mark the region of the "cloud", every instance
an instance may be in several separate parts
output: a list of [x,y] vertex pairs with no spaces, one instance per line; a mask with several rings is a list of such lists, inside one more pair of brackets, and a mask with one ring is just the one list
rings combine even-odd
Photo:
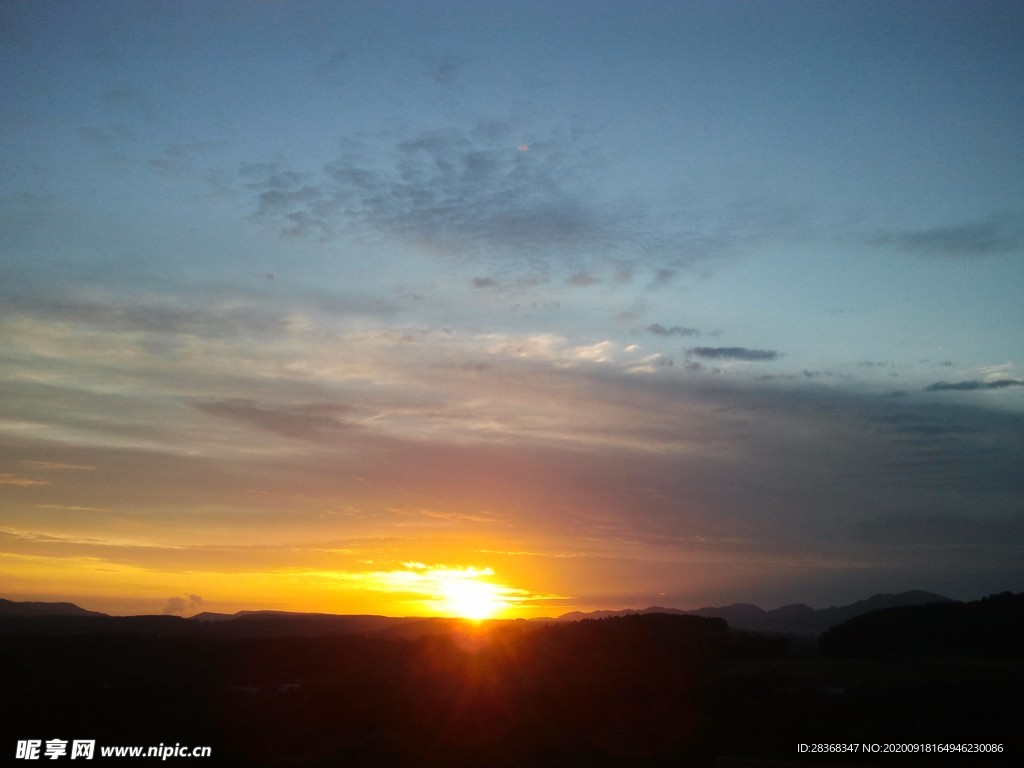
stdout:
[[187,612],[197,612],[202,605],[203,599],[200,595],[189,594],[184,597],[174,597],[168,598],[167,603],[162,611],[162,615],[181,615]]
[[721,360],[766,361],[778,359],[782,354],[773,350],[760,350],[741,347],[696,347],[688,349],[686,354],[704,359]]
[[933,439],[941,436],[970,434],[976,432],[976,428],[968,424],[954,420],[947,416],[936,418],[936,414],[923,414],[908,410],[887,415],[878,419],[890,433],[914,439]]
[[353,408],[331,403],[313,403],[285,406],[265,405],[249,399],[237,398],[231,400],[197,403],[194,407],[205,413],[235,420],[263,430],[294,439],[313,440],[323,439],[340,430],[351,429],[353,425],[338,418],[339,414],[352,412]]
[[[1018,494],[1024,491],[1024,478],[1014,467],[1022,461],[1021,446],[1013,444],[1013,433],[1022,427],[1021,418],[982,409],[955,407],[949,404],[930,404],[905,398],[884,398],[892,407],[884,408],[872,417],[876,430],[885,440],[874,460],[883,471],[904,473],[898,482],[909,494],[916,486],[922,489],[955,488],[962,494],[978,495],[991,500],[1002,494]],[[960,504],[956,502],[946,505],[918,504],[918,513],[936,514],[943,505],[948,512],[962,510]],[[980,504],[980,509],[991,512],[990,500]]]
[[21,463],[29,466],[34,469],[43,471],[60,470],[95,470],[95,466],[72,464],[60,462],[23,459]]
[[0,485],[6,485],[24,487],[47,485],[49,481],[38,480],[21,476],[11,473],[0,473]]
[[1018,386],[1024,386],[1024,380],[1012,379],[990,380],[992,381],[974,380],[968,380],[952,383],[942,381],[933,383],[925,388],[925,391],[974,391],[1003,389]]
[[347,140],[342,155],[312,173],[296,171],[278,163],[245,165],[239,172],[244,183],[258,194],[255,218],[278,226],[284,235],[318,239],[330,238],[341,231],[376,234],[404,239],[441,253],[456,255],[472,250],[534,250],[555,246],[599,243],[605,226],[600,212],[584,202],[573,180],[579,177],[583,159],[566,138],[556,136],[532,143],[530,152],[519,152],[509,125],[464,130],[453,129],[420,132],[383,146],[377,141]]
[[[155,294],[126,301],[83,289],[69,289],[60,293],[27,292],[0,303],[0,323],[8,322],[23,335],[27,349],[45,342],[37,334],[46,334],[50,343],[59,335],[66,342],[75,337],[64,329],[72,328],[80,341],[100,343],[101,334],[122,334],[115,346],[125,352],[141,344],[169,347],[198,340],[271,340],[294,336],[301,324],[311,318],[321,319],[354,316],[390,316],[396,311],[396,304],[367,295],[320,292],[308,292],[299,303],[289,306],[272,300],[277,296],[214,286],[215,294],[201,290],[189,296]],[[262,280],[273,284],[263,273]]]
[[36,295],[12,298],[0,310],[0,319],[34,317],[53,323],[69,323],[80,329],[89,328],[113,332],[141,332],[165,336],[180,334],[207,338],[255,335],[275,335],[286,330],[287,318],[283,312],[253,300],[221,292],[216,299],[201,296],[198,301],[184,300],[178,297],[151,297],[131,303],[103,300],[94,296],[82,299],[67,295],[54,296]]
[[648,326],[646,330],[650,333],[659,336],[667,337],[680,336],[699,336],[700,332],[698,329],[679,326],[666,327],[657,323]]
[[239,168],[237,179],[253,198],[251,219],[277,230],[282,236],[324,241],[344,236],[356,238],[364,244],[397,240],[425,252],[449,258],[470,258],[514,265],[562,269],[573,286],[593,283],[593,267],[614,262],[619,274],[631,274],[637,267],[652,272],[654,286],[668,284],[685,267],[722,256],[735,244],[717,228],[713,236],[694,231],[670,200],[613,200],[597,193],[595,182],[606,165],[584,134],[572,131],[531,129],[515,119],[395,135],[391,133],[343,139],[340,154],[313,168],[293,168],[283,162],[245,164]]
[[111,510],[107,508],[97,507],[90,507],[70,505],[44,504],[34,505],[41,509],[48,509],[61,511],[95,513],[109,513]]
[[663,268],[656,269],[650,287],[655,288],[666,286],[674,280],[678,273],[677,270],[669,267],[661,267]]
[[1013,230],[1000,220],[993,220],[957,225],[952,225],[886,234],[876,238],[875,242],[884,245],[894,245],[909,252],[922,255],[949,258],[972,258],[1003,255],[1024,250],[1024,238],[1020,232]]
[[[319,556],[291,549],[289,535],[323,513],[349,505],[358,509],[343,519],[348,536],[396,536],[418,541],[437,531],[470,537],[476,546],[518,548],[550,545],[609,560],[582,560],[570,583],[583,590],[616,589],[609,568],[624,558],[665,563],[682,580],[722,568],[714,580],[725,588],[743,576],[750,584],[826,578],[846,561],[868,573],[892,548],[863,533],[894,498],[905,515],[961,515],[970,520],[1013,518],[1023,492],[1020,415],[919,397],[893,399],[810,385],[766,388],[722,378],[629,374],[626,365],[564,365],[577,354],[608,354],[608,349],[575,349],[567,341],[536,339],[537,349],[496,349],[485,357],[447,337],[443,357],[462,364],[487,359],[492,366],[471,370],[422,365],[414,344],[400,352],[415,355],[373,402],[374,417],[352,432],[338,431],[351,413],[330,411],[331,399],[305,399],[289,388],[257,400],[207,400],[208,411],[263,430],[263,437],[244,430],[223,430],[209,417],[186,425],[188,458],[135,450],[92,455],[110,473],[96,492],[33,500],[58,504],[109,504],[115,508],[218,508],[208,524],[264,531],[264,548],[126,548],[77,544],[79,554],[191,570],[215,561],[253,571],[286,568]],[[994,564],[988,552],[964,563],[983,566],[1002,578],[1019,574],[1019,543],[995,541],[1008,565]],[[411,502],[454,518],[391,516],[384,510]],[[20,551],[61,553],[70,543],[22,542]],[[832,563],[820,566],[792,556],[811,548]],[[924,572],[909,562],[899,567],[908,580]],[[920,556],[932,563],[947,553],[933,548]],[[309,440],[301,452],[291,451],[293,436]],[[54,458],[80,464],[83,454],[67,453]],[[315,570],[338,568],[325,554]],[[740,562],[748,575],[723,575]],[[184,415],[176,402],[169,415],[180,422]],[[230,461],[212,460],[213,452],[229,454]],[[409,553],[402,556],[428,563],[426,556]],[[23,455],[40,455],[29,442]],[[368,394],[346,393],[352,403]],[[470,530],[486,523],[493,531]]]

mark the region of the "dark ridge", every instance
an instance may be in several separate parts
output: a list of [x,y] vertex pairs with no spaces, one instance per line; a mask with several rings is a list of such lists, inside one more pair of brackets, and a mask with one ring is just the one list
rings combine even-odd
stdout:
[[72,616],[91,616],[98,617],[107,615],[102,613],[87,610],[68,602],[15,602],[0,598],[0,616],[38,616],[49,615]]
[[767,611],[753,604],[739,603],[721,607],[707,607],[688,611],[655,607],[640,610],[608,611],[596,611],[592,613],[571,612],[560,616],[558,620],[575,620],[656,612],[719,618],[725,619],[732,628],[754,631],[783,634],[816,636],[828,629],[859,615],[884,608],[935,603],[952,602],[949,598],[936,594],[918,590],[895,594],[878,594],[866,599],[844,606],[815,609],[803,604],[793,604]]
[[989,655],[1024,658],[1024,593],[1005,592],[972,602],[947,602],[886,608],[857,616],[826,631],[819,639],[819,648],[823,655],[871,658],[908,654],[915,655]]

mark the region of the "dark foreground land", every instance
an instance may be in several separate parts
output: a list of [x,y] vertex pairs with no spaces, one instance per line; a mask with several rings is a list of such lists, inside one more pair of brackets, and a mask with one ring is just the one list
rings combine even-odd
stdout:
[[[817,648],[782,637],[732,632],[722,619],[650,614],[546,625],[521,622],[446,625],[444,631],[417,637],[394,637],[369,632],[300,637],[234,636],[214,626],[180,635],[141,631],[68,631],[67,625],[10,621],[0,625],[3,672],[0,678],[0,764],[32,764],[15,758],[18,740],[94,740],[99,745],[166,745],[211,746],[212,758],[193,761],[204,765],[381,766],[789,766],[841,766],[1024,765],[1019,736],[1024,710],[1024,595],[1006,594],[975,603],[891,609],[862,616],[826,632]],[[942,751],[871,754],[864,749],[868,745],[1002,745],[1002,752]],[[819,744],[854,744],[857,750],[841,753],[814,751]],[[160,758],[110,760],[110,764],[158,764]],[[66,754],[54,762],[78,764]]]

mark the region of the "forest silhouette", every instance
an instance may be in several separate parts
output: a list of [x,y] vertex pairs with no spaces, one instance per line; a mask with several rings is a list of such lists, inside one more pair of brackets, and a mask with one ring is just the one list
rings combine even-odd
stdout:
[[[7,616],[0,620],[0,642],[6,669],[0,688],[0,713],[13,755],[13,739],[94,739],[101,744],[184,744],[212,746],[214,765],[383,766],[727,766],[751,758],[800,762],[797,743],[835,741],[966,741],[1004,744],[1002,754],[970,755],[900,755],[900,765],[1013,765],[1021,755],[1011,740],[1020,724],[1022,595],[1003,594],[970,604],[949,603],[874,611],[824,632],[817,651],[811,639],[732,630],[722,618],[650,613],[566,622],[447,622],[421,626],[420,636],[394,636],[368,630],[374,617],[349,617],[351,631],[293,636],[239,635],[229,623],[154,617],[128,624],[113,617],[63,616]],[[885,756],[816,756],[807,764],[876,765]]]

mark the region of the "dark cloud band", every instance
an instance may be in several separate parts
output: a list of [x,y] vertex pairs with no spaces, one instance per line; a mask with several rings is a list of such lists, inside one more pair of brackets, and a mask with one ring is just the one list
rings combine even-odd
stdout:
[[761,350],[742,347],[695,347],[688,350],[690,356],[711,360],[771,361],[779,358],[782,354],[773,350]]
[[967,391],[990,390],[1001,389],[1018,386],[1024,386],[1024,380],[1012,379],[1001,379],[992,381],[968,380],[952,383],[940,381],[932,384],[926,387],[924,391]]

